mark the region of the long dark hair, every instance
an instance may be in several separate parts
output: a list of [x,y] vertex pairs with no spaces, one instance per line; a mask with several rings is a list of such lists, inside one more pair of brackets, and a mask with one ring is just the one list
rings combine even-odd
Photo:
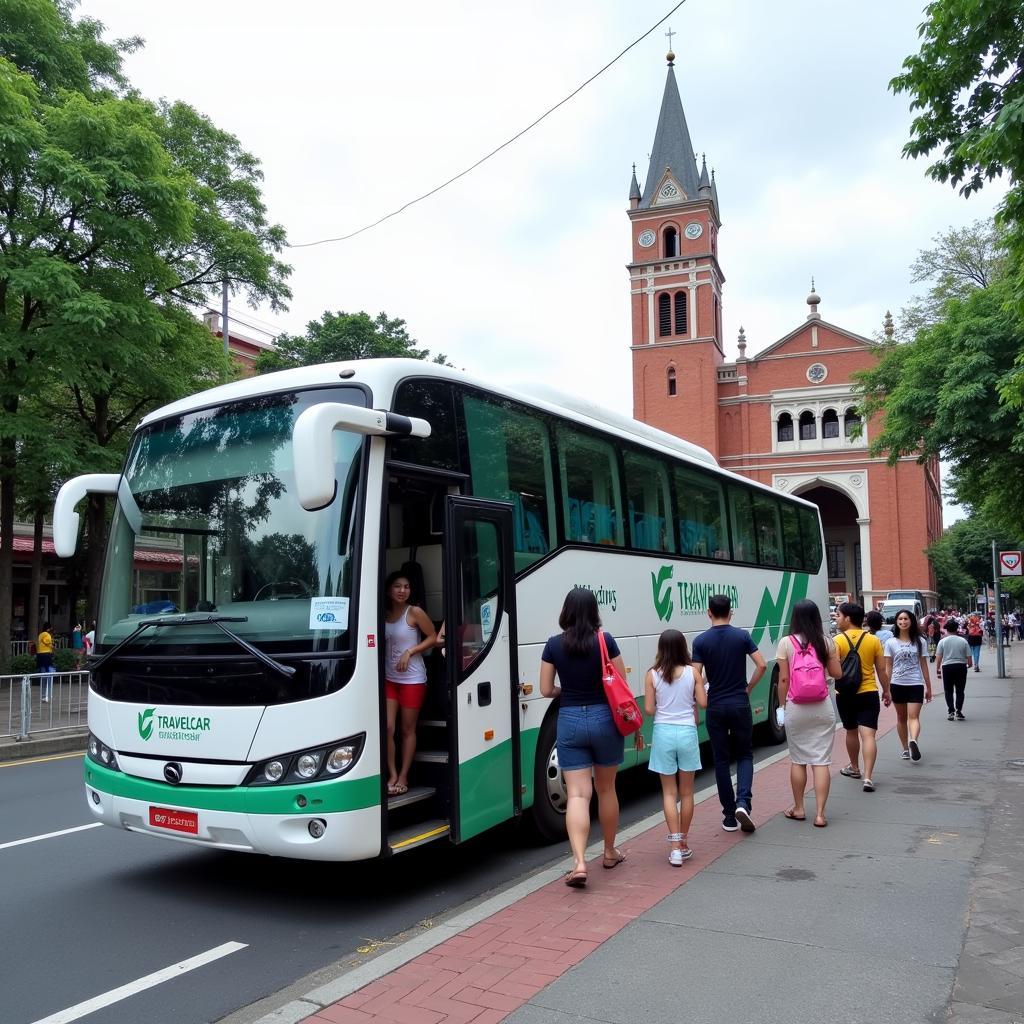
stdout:
[[829,661],[827,642],[825,638],[820,611],[815,602],[809,599],[799,600],[793,607],[791,620],[789,629],[790,635],[802,635],[806,644],[814,649],[823,666]]
[[406,606],[408,608],[418,606],[413,604],[412,584],[407,572],[400,570],[396,570],[389,574],[384,581],[383,594],[387,608],[391,610],[391,603],[390,590],[393,584],[399,579],[405,579],[410,585],[410,598]]
[[580,587],[575,587],[566,595],[558,622],[562,630],[563,643],[566,653],[570,655],[580,655],[589,653],[594,644],[594,639],[601,626],[598,604],[595,596],[590,590]]
[[893,625],[894,636],[897,640],[901,640],[905,639],[898,624],[898,620],[901,615],[905,614],[909,617],[910,623],[906,639],[918,646],[920,635],[920,631],[917,618],[914,612],[908,609],[901,609],[895,617]]
[[673,629],[669,629],[662,632],[659,638],[656,659],[653,667],[668,684],[674,682],[674,674],[677,667],[691,665],[691,660],[686,639],[680,631]]

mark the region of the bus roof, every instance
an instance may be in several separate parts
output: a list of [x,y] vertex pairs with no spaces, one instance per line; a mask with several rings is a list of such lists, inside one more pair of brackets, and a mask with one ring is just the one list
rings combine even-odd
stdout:
[[[247,378],[200,392],[155,410],[142,419],[140,426],[221,404],[294,389],[333,385],[342,381],[341,373],[352,371],[342,382],[368,385],[375,396],[375,405],[391,404],[398,384],[409,377],[431,377],[477,387],[598,429],[628,435],[649,446],[713,468],[718,472],[773,494],[779,494],[770,486],[723,469],[711,453],[702,447],[624,415],[608,410],[581,397],[561,392],[547,385],[530,382],[515,388],[478,378],[459,370],[413,359],[366,359],[311,365]],[[788,495],[795,501],[818,508],[798,496]]]

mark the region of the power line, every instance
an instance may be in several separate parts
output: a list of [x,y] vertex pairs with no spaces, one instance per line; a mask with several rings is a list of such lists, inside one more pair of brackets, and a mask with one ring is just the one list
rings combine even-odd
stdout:
[[405,211],[412,206],[434,195],[474,170],[516,141],[569,101],[616,63],[627,53],[662,24],[687,1],[680,0],[671,10],[600,69],[568,95],[546,111],[530,124],[465,169],[429,191],[407,202],[397,209],[389,213],[353,232],[340,236],[304,243],[288,243],[289,248],[304,248],[348,240],[375,227]]

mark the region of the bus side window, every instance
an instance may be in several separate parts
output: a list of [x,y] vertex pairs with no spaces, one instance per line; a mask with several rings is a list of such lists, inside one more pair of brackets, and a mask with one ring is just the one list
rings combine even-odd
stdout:
[[821,569],[822,553],[821,531],[817,514],[809,508],[799,507],[798,512],[800,523],[803,557],[803,570],[810,573],[816,573]]
[[681,553],[701,557],[729,559],[729,546],[727,537],[724,496],[721,484],[709,476],[693,470],[677,468],[675,472],[676,510]]
[[801,542],[799,520],[797,507],[784,500],[780,500],[784,558],[784,563],[786,567],[797,570],[802,570],[804,557]]
[[759,561],[762,566],[781,566],[783,562],[782,540],[778,504],[773,496],[754,491],[752,498],[757,534]]
[[631,547],[654,551],[674,551],[673,532],[671,528],[670,493],[668,474],[665,464],[657,457],[626,451],[624,455],[625,481],[629,513]]
[[611,444],[561,424],[558,429],[558,450],[567,537],[568,541],[624,547],[624,536],[621,494],[617,470],[616,454]]
[[749,562],[757,562],[753,511],[750,491],[745,488],[730,485],[728,489],[733,545],[733,556],[736,561]]

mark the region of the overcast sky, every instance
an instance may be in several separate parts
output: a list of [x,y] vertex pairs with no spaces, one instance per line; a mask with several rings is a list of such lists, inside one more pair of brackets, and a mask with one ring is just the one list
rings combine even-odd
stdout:
[[[403,317],[418,342],[477,375],[510,381],[539,378],[631,413],[627,201],[632,161],[643,185],[665,80],[666,28],[672,26],[677,78],[694,146],[716,170],[723,225],[718,249],[725,276],[723,323],[729,359],[741,324],[753,354],[802,322],[812,273],[825,319],[869,337],[913,295],[908,266],[936,233],[990,215],[999,197],[995,190],[967,201],[924,176],[925,164],[900,158],[910,122],[907,99],[891,95],[886,85],[916,46],[923,0],[863,0],[857,5],[804,0],[691,0],[589,87],[514,145],[438,195],[351,241],[291,251],[293,300],[288,314],[255,314],[296,333],[327,308]],[[357,4],[350,0],[180,0],[172,5],[122,0],[84,0],[80,10],[105,22],[110,36],[142,35],[147,47],[127,60],[127,73],[143,94],[190,102],[262,160],[268,211],[295,244],[355,230],[453,176],[561,99],[672,8],[673,0],[520,0],[515,5],[478,0]]]

